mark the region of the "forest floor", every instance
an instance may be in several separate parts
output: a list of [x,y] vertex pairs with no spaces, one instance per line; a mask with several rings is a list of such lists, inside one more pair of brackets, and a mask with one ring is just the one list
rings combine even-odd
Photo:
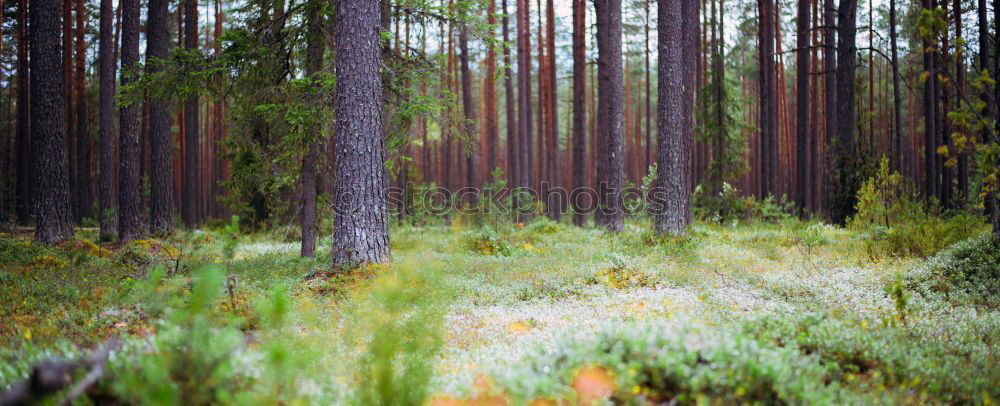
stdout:
[[[180,392],[187,379],[175,358],[161,356],[172,343],[169,331],[201,328],[194,318],[198,276],[212,262],[228,276],[206,311],[212,346],[232,333],[239,337],[226,350],[225,388],[261,399],[293,403],[365,403],[377,398],[430,397],[432,404],[447,405],[465,402],[526,404],[534,400],[611,400],[616,403],[652,402],[875,403],[984,403],[1000,401],[1000,304],[943,285],[941,275],[989,238],[972,239],[933,258],[881,258],[868,254],[861,234],[821,223],[792,220],[779,223],[724,226],[697,222],[688,238],[672,239],[654,236],[645,221],[631,221],[619,235],[540,220],[524,226],[473,227],[468,225],[394,226],[391,232],[393,266],[367,266],[349,273],[329,274],[329,239],[320,242],[318,259],[300,259],[294,229],[243,235],[223,228],[181,233],[168,241],[144,240],[121,247],[99,247],[88,242],[92,231],[80,231],[79,240],[59,247],[45,247],[19,236],[5,236],[0,248],[0,389],[24,376],[35,362],[55,356],[73,357],[112,337],[125,337],[140,359],[163,367]],[[101,389],[140,403],[150,391],[141,381]],[[153,367],[122,355],[115,370],[151,377]],[[203,390],[220,403],[239,402],[240,396],[220,397],[216,388]]]

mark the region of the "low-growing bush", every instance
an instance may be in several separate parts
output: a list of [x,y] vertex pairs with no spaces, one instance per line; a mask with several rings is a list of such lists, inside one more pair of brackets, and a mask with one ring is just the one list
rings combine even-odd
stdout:
[[[824,366],[795,349],[764,345],[754,338],[722,327],[712,333],[692,328],[679,329],[658,323],[640,324],[627,323],[608,328],[591,337],[565,341],[554,349],[544,349],[523,363],[521,368],[506,375],[503,383],[517,388],[515,394],[529,399],[542,396],[575,399],[592,399],[594,386],[609,378],[613,383],[601,385],[606,399],[616,404],[723,404],[842,403],[851,398],[837,384],[827,384],[828,373]],[[580,375],[587,372],[589,384],[581,385]]]
[[646,273],[639,270],[632,260],[624,255],[612,254],[610,257],[608,266],[599,270],[590,278],[589,283],[601,285],[612,288],[625,290],[640,287],[654,286],[654,279]]
[[739,190],[730,184],[723,182],[721,191],[716,194],[706,192],[701,184],[696,187],[692,197],[694,203],[693,212],[696,218],[706,221],[715,222],[723,224],[733,224],[741,221],[750,222],[776,223],[794,217],[795,209],[794,203],[790,201],[783,195],[779,200],[770,195],[763,199],[757,199],[752,196],[741,196]]
[[466,249],[475,253],[486,256],[508,256],[512,254],[513,248],[509,241],[502,236],[489,226],[483,226],[477,230],[464,232],[462,238]]
[[987,306],[995,309],[1000,308],[1000,241],[993,233],[987,234],[958,243],[939,253],[934,257],[907,274],[907,284],[909,288],[925,295],[932,294],[942,295],[949,301]]
[[887,160],[883,159],[875,175],[867,180],[857,192],[856,214],[847,222],[849,227],[860,232],[867,255],[872,259],[908,256],[927,258],[951,245],[979,234],[985,228],[985,220],[978,216],[962,213],[947,217],[942,216],[932,204],[929,211],[917,196],[915,188],[905,185],[899,172],[890,172]]
[[232,401],[232,397],[239,391],[233,369],[233,356],[244,341],[242,334],[231,324],[216,325],[212,312],[216,302],[221,296],[225,275],[221,267],[207,267],[198,271],[189,295],[181,293],[186,289],[186,282],[179,278],[164,279],[163,270],[155,271],[141,288],[147,291],[155,314],[163,314],[164,318],[158,326],[156,335],[146,344],[140,343],[112,361],[111,370],[110,390],[114,397],[127,403],[138,404],[211,404]]

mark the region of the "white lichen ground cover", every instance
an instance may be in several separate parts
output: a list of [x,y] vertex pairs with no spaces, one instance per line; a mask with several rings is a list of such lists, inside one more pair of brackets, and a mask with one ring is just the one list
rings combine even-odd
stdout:
[[[600,364],[618,385],[634,385],[627,393],[650,402],[666,402],[683,393],[664,393],[643,376],[658,368],[683,368],[685,355],[717,364],[718,375],[689,376],[692,391],[726,401],[814,403],[882,403],[993,402],[1000,387],[1000,314],[996,308],[955,304],[936,296],[906,294],[910,299],[902,311],[886,289],[898,275],[908,275],[926,268],[920,258],[870,258],[864,253],[862,235],[834,226],[791,221],[781,224],[723,226],[697,223],[688,238],[674,239],[653,236],[649,224],[629,223],[624,232],[615,234],[554,224],[487,231],[468,226],[394,227],[391,239],[395,264],[441,275],[432,285],[409,285],[379,267],[376,277],[403,291],[416,289],[420,295],[449,297],[440,307],[442,346],[433,358],[429,393],[439,400],[475,399],[524,403],[536,399],[580,399],[574,376],[591,363]],[[387,333],[369,324],[386,320],[384,306],[360,290],[332,302],[313,285],[330,282],[313,281],[297,288],[295,337],[291,344],[307,361],[295,387],[296,396],[322,403],[358,403],[357,390],[370,382],[361,382],[356,367],[369,349],[365,342],[380,334],[406,334],[405,330]],[[298,247],[265,236],[240,242],[235,257],[245,262],[293,256]],[[255,348],[245,350],[241,366],[251,377],[263,358]],[[630,344],[648,342],[648,348],[625,350]],[[323,241],[319,250],[329,250],[329,241]],[[617,349],[603,354],[606,343]]]
[[[294,236],[258,234],[240,236],[227,269],[240,283],[236,299],[226,298],[211,312],[214,320],[239,320],[247,337],[228,354],[235,382],[254,382],[245,400],[253,402],[262,396],[282,403],[366,404],[379,373],[378,359],[396,358],[381,398],[412,392],[405,385],[418,384],[440,405],[464,399],[522,404],[539,399],[581,401],[577,378],[587,372],[595,382],[617,386],[613,402],[690,404],[704,397],[720,402],[855,404],[886,403],[993,403],[1000,395],[1000,305],[978,304],[956,291],[943,295],[926,290],[948,258],[868,258],[862,235],[839,227],[791,220],[781,224],[723,225],[697,223],[685,239],[653,236],[649,223],[630,223],[617,234],[541,221],[524,226],[501,225],[499,231],[466,225],[416,227],[394,226],[391,233],[393,265],[366,266],[361,273],[306,279],[306,275],[329,271],[328,258],[298,259]],[[183,249],[212,263],[222,256],[221,235],[189,233]],[[58,341],[50,350],[6,349],[24,361],[15,368],[0,368],[0,381],[22,376],[35,361],[63,351]],[[175,328],[149,319],[157,335],[134,335],[136,353],[157,356],[152,341]],[[290,300],[284,324],[268,323],[268,303],[283,286]],[[115,326],[132,323],[116,315],[133,314],[138,305],[127,304],[95,316],[99,322]],[[907,299],[902,306],[889,288],[900,287]],[[329,253],[330,240],[320,241],[319,252]],[[428,372],[429,382],[408,378]],[[429,370],[411,369],[429,359]],[[229,300],[244,301],[234,313]]]
[[[656,248],[618,247],[620,254],[627,257],[636,271],[654,276],[655,285],[619,288],[587,283],[587,279],[608,263],[609,252],[615,248],[605,233],[597,231],[564,230],[554,235],[539,236],[535,251],[515,253],[513,257],[479,258],[465,254],[453,254],[452,267],[468,267],[463,270],[452,269],[454,281],[472,296],[460,297],[448,313],[445,323],[448,327],[446,350],[439,362],[439,374],[433,381],[439,392],[467,396],[475,378],[482,376],[502,376],[532,354],[627,322],[652,321],[669,328],[706,327],[759,314],[779,314],[821,309],[838,309],[846,314],[870,315],[873,320],[893,306],[883,291],[884,281],[898,270],[914,264],[914,260],[869,263],[851,255],[843,255],[835,251],[850,244],[851,235],[835,228],[822,226],[832,240],[827,248],[808,249],[780,231],[698,226],[694,234],[699,236],[696,248],[682,259],[660,253]],[[754,241],[754,246],[739,246],[740,241]],[[769,250],[779,250],[776,257]]]

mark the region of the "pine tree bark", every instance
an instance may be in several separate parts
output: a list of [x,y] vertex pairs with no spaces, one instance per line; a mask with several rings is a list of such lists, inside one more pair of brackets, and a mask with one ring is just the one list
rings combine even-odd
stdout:
[[[959,206],[959,208],[963,208],[967,202],[969,190],[969,172],[968,155],[965,148],[960,149],[952,143],[952,147],[957,149],[957,169],[958,195],[955,199]],[[955,84],[957,95],[965,95],[965,70],[966,70],[963,52],[960,50],[956,52],[955,63]],[[956,38],[963,39],[962,15],[961,0],[954,0],[953,5],[954,24]],[[950,141],[950,134],[947,135]]]
[[855,87],[856,58],[857,50],[856,46],[857,0],[841,0],[839,7],[838,41],[837,93],[837,155],[834,200],[831,208],[833,220],[842,225],[854,210],[855,192],[858,186],[857,175],[854,130],[856,124]]
[[[684,88],[682,109],[683,119],[683,128],[685,132],[683,139],[683,149],[689,151],[687,158],[685,182],[687,191],[692,192],[694,187],[692,160],[694,143],[694,108],[700,84],[702,45],[700,34],[701,30],[700,16],[702,4],[696,1],[682,2],[681,8],[683,24],[682,52],[684,75]],[[686,210],[687,224],[691,223],[691,210]],[[685,203],[690,207],[690,193]]]
[[[317,186],[316,162],[318,158],[318,142],[320,130],[319,126],[314,126],[311,130],[317,142],[309,142],[306,153],[303,159],[301,171],[303,216],[301,230],[302,238],[300,255],[304,257],[313,257],[315,253],[317,231],[316,210]],[[322,9],[324,1],[314,0],[307,4],[307,41],[305,73],[307,78],[311,78],[322,71],[325,48],[325,39],[323,35],[323,29],[324,23]]]
[[62,69],[64,85],[63,89],[64,93],[63,103],[65,124],[65,133],[68,150],[68,169],[69,175],[71,215],[74,224],[79,224],[80,220],[79,199],[76,186],[78,182],[77,175],[77,144],[75,114],[75,100],[73,42],[75,32],[73,28],[73,13],[74,6],[72,0],[65,0],[61,2],[62,8],[62,33],[61,38],[63,47],[62,58]]
[[810,96],[810,18],[810,0],[798,0],[797,25],[796,76],[796,139],[796,202],[800,210],[804,211],[808,204],[809,188],[808,181],[810,172],[808,152],[812,141],[812,124],[810,120],[810,105],[808,101]]
[[892,80],[893,86],[893,132],[894,154],[892,155],[895,169],[906,175],[908,166],[905,161],[905,152],[909,147],[902,135],[901,117],[901,103],[898,54],[897,43],[898,36],[896,26],[897,17],[896,0],[890,0],[889,5],[889,14]]
[[[529,156],[532,129],[531,120],[531,84],[530,77],[531,73],[529,21],[529,0],[518,0],[517,14],[518,58],[517,66],[518,72],[518,117],[517,146],[519,171],[517,180],[514,184],[516,188],[528,188],[531,177],[531,163]],[[517,211],[516,221],[522,222],[530,219],[530,215]],[[522,208],[522,202],[515,196],[515,205],[520,211]]]
[[90,151],[87,101],[86,94],[86,81],[85,0],[77,0],[76,5],[76,74],[75,83],[77,127],[76,133],[77,145],[77,182],[75,186],[78,199],[79,214],[80,219],[92,217],[92,197],[90,193],[91,176],[90,171]]
[[114,76],[115,67],[117,63],[115,59],[115,31],[113,24],[115,17],[115,13],[112,0],[101,0],[100,7],[99,74],[100,167],[100,210],[98,214],[100,219],[100,238],[105,241],[113,239],[117,232],[117,201],[115,192],[117,143],[114,133],[115,126],[114,122],[116,83]]
[[778,115],[777,74],[774,59],[775,21],[776,17],[773,0],[758,0],[759,18],[759,86],[760,111],[759,124],[760,128],[761,164],[761,172],[762,198],[771,195],[777,195],[778,191]]
[[586,174],[586,103],[587,99],[586,46],[586,16],[586,0],[573,0],[573,22],[572,45],[573,67],[573,102],[572,145],[573,157],[572,161],[573,169],[573,188],[570,199],[574,212],[573,221],[575,225],[581,226],[585,225],[587,217],[584,204],[588,204],[590,196],[582,192],[587,185]]
[[[505,45],[503,49],[504,82],[505,92],[506,122],[507,132],[506,136],[507,168],[507,178],[509,186],[517,186],[520,175],[520,162],[519,158],[517,113],[515,105],[515,97],[513,81],[513,72],[511,68],[510,48]],[[508,44],[510,31],[509,24],[509,15],[507,9],[507,0],[502,0],[502,32],[504,44]]]
[[[196,93],[187,97],[184,106],[184,161],[182,210],[182,217],[186,226],[190,228],[197,227],[201,221],[200,196],[201,192],[199,159],[200,155],[199,98]],[[184,47],[192,51],[198,49],[198,9],[197,0],[182,0],[184,4]]]
[[[644,122],[645,126],[644,131],[645,143],[642,164],[643,171],[642,176],[645,176],[648,171],[651,164],[651,148],[652,144],[651,125],[652,120],[651,109],[651,93],[650,70],[650,11],[649,0],[645,0],[644,7],[645,16],[643,29],[645,38],[644,43],[644,70],[645,78],[644,82],[645,88],[645,98],[644,109],[645,107]],[[694,6],[695,2],[682,2],[687,4],[681,6],[688,8]],[[685,85],[688,86],[687,79],[687,70],[685,70]]]
[[32,197],[34,174],[33,160],[34,156],[30,126],[30,106],[28,45],[28,0],[18,0],[17,65],[17,138],[18,159],[17,170],[17,196],[16,207],[18,224],[27,225],[34,211]]
[[685,142],[686,133],[683,102],[685,90],[685,73],[682,47],[677,45],[683,43],[684,36],[682,7],[681,2],[670,0],[658,0],[658,127],[658,153],[657,184],[653,194],[654,226],[658,234],[666,234],[677,236],[685,234],[689,217],[689,197],[688,178],[689,174],[690,144]]
[[621,202],[621,192],[624,181],[624,117],[623,113],[624,99],[622,68],[622,13],[621,0],[595,0],[595,11],[597,18],[598,72],[598,122],[599,150],[597,175],[598,188],[599,224],[614,232],[622,231],[624,224],[624,212]]
[[[466,153],[467,153],[466,165],[467,187],[476,188],[480,187],[478,173],[478,154],[479,136],[476,121],[476,110],[472,95],[472,80],[469,65],[468,30],[464,25],[460,28],[459,37],[460,59],[460,67],[462,102],[464,118],[463,129],[467,143]],[[469,203],[474,204],[478,202],[478,194],[468,194]]]
[[[495,47],[489,46],[487,51],[486,62],[486,71],[483,83],[484,87],[483,92],[484,96],[485,120],[484,124],[486,143],[485,160],[486,178],[493,182],[492,175],[494,170],[497,166],[497,147],[498,141],[496,93],[495,79],[496,73],[496,56]],[[495,0],[489,0],[487,14],[487,23],[492,26],[496,24],[495,13],[496,15],[496,7]]]
[[[836,139],[837,129],[837,69],[837,33],[836,24],[837,10],[833,0],[824,0],[823,24],[825,27],[823,40],[824,44],[824,99],[825,133],[821,144],[824,150]],[[818,197],[822,200],[818,205],[825,210],[828,204],[826,188],[825,187]],[[824,156],[824,175],[820,182],[824,184],[829,182],[828,172],[829,166]]]
[[[173,146],[171,130],[171,103],[163,99],[151,98],[149,102],[150,158],[150,224],[152,232],[162,235],[168,235],[174,231],[173,160]],[[170,45],[168,30],[168,12],[169,0],[149,0],[148,8],[146,69],[148,74],[154,74],[162,70],[162,62],[157,62],[168,57]]]
[[[990,214],[992,218],[993,229],[996,237],[1000,239],[1000,195],[995,190],[991,198],[986,202],[991,205]],[[995,0],[993,1],[994,19],[994,39],[993,46],[995,58],[1000,56],[1000,24],[996,24],[1000,19],[1000,4]],[[1000,124],[1000,92],[1000,85],[993,86],[994,106],[994,122]],[[1000,60],[995,59],[993,67],[992,76],[995,84],[1000,79]],[[993,142],[1000,143],[1000,135],[994,133]],[[1000,157],[994,163],[994,167],[1000,167]]]
[[547,96],[546,101],[548,105],[547,127],[546,166],[545,171],[548,175],[549,188],[557,188],[546,193],[547,199],[547,211],[550,218],[558,222],[561,218],[563,198],[560,190],[559,167],[558,116],[557,85],[555,47],[555,21],[553,0],[548,0],[546,12],[546,34],[547,84]]
[[[927,49],[935,45],[929,41],[923,40],[923,64],[927,78],[924,82],[924,133],[925,139],[924,146],[925,180],[925,197],[937,196],[939,180],[936,163],[937,159],[936,147],[937,143],[937,102],[938,98],[935,53]],[[923,8],[927,10],[933,9],[933,0],[923,0]]]
[[[127,242],[138,238],[143,232],[140,220],[139,177],[139,133],[138,122],[139,106],[134,100],[119,105],[119,125],[120,129],[119,148],[119,204],[118,237],[121,242]],[[139,49],[140,0],[122,0],[122,33],[120,53],[121,58],[120,81],[123,88],[138,80],[139,75],[137,66]]]
[[334,141],[336,154],[334,199],[335,209],[332,262],[336,266],[358,263],[383,262],[390,260],[389,242],[383,170],[385,154],[381,135],[382,121],[382,82],[380,72],[381,58],[378,2],[366,0],[338,0],[336,6],[336,69],[337,79],[335,108],[338,116]]
[[35,240],[50,244],[66,240],[73,236],[65,121],[64,88],[64,75],[62,62],[61,23],[59,0],[31,0],[29,7],[31,54],[30,63],[31,75],[30,79],[31,137],[34,143],[35,187],[37,200],[35,204],[36,226]]

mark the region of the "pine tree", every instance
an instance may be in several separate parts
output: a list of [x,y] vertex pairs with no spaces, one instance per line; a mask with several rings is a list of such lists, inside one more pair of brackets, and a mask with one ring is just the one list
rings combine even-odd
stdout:
[[[181,207],[183,221],[187,227],[193,228],[199,225],[201,221],[201,210],[200,199],[201,189],[200,184],[201,180],[199,163],[200,151],[199,142],[200,138],[199,117],[199,98],[196,93],[188,96],[184,103],[184,154],[183,177],[183,189]],[[184,7],[184,47],[189,51],[196,51],[198,47],[198,0],[182,0]]]
[[798,0],[796,58],[796,154],[796,202],[800,210],[805,210],[809,204],[808,181],[810,172],[809,157],[808,152],[813,141],[812,133],[812,124],[810,120],[810,82],[810,0]]
[[682,7],[680,2],[669,0],[658,0],[658,142],[658,151],[657,184],[653,194],[653,209],[656,233],[665,233],[676,236],[685,234],[690,216],[689,212],[690,190],[688,186],[690,146],[684,140],[687,133],[684,128],[686,121],[683,107],[685,72],[682,48],[675,45],[681,43],[683,39]]
[[854,211],[855,193],[860,184],[859,161],[856,151],[854,130],[857,123],[857,115],[855,103],[856,48],[857,0],[841,0],[838,10],[838,27],[837,106],[836,113],[837,137],[834,141],[835,149],[835,174],[833,195],[831,203],[831,212],[833,220],[842,225]]
[[379,31],[372,28],[379,26],[380,17],[378,3],[367,0],[338,0],[336,4],[336,71],[337,77],[335,109],[338,115],[334,140],[336,155],[334,201],[335,209],[332,262],[336,266],[363,263],[388,261],[390,256],[386,204],[382,196],[385,186],[383,170],[385,154],[382,138],[382,81],[380,73],[381,57]]
[[31,136],[33,143],[36,199],[35,204],[36,230],[35,239],[45,243],[54,243],[72,238],[73,234],[69,179],[64,101],[64,75],[61,58],[64,51],[60,38],[61,20],[59,2],[55,0],[30,0],[29,7],[31,57],[30,61],[31,123]]
[[[301,179],[302,207],[303,212],[302,223],[302,238],[300,255],[304,257],[313,257],[315,253],[317,226],[316,222],[317,174],[316,162],[319,154],[317,142],[309,142],[306,153],[302,161]],[[307,14],[306,77],[313,78],[322,70],[323,66],[325,47],[325,40],[323,36],[323,10],[324,2],[320,0],[314,0],[307,4]],[[320,127],[314,125],[310,130],[315,134],[320,132]]]
[[624,178],[624,88],[622,72],[622,13],[621,0],[595,0],[595,12],[597,19],[598,72],[598,142],[599,148],[597,162],[598,223],[613,232],[621,231],[624,226],[624,210],[620,201]]
[[[127,242],[139,237],[143,232],[140,220],[139,137],[138,121],[139,107],[136,102],[128,101],[120,105],[119,112],[120,137],[119,142],[119,204],[118,237],[120,241]],[[125,89],[139,78],[137,63],[139,58],[140,0],[122,0],[122,25],[120,83]]]
[[569,198],[574,211],[573,221],[576,226],[583,226],[586,222],[586,215],[583,205],[587,203],[588,195],[581,194],[587,185],[585,161],[586,147],[586,103],[587,99],[586,82],[586,29],[585,25],[586,5],[586,0],[573,0],[573,32],[572,36],[573,64],[573,111],[572,138],[573,192]]
[[98,213],[100,226],[100,236],[102,240],[111,240],[117,233],[117,204],[115,182],[117,173],[115,159],[117,152],[114,132],[115,126],[114,122],[116,83],[114,76],[116,63],[115,58],[115,45],[116,38],[113,26],[114,12],[112,0],[101,0],[100,9],[99,70],[99,116],[100,138],[100,177],[99,181],[100,195],[100,212]]
[[[173,145],[171,129],[171,102],[155,97],[149,99],[150,163],[150,227],[152,232],[164,235],[172,233],[174,229],[173,160]],[[161,70],[163,61],[168,55],[170,44],[168,36],[168,8],[169,0],[150,0],[148,6],[146,64],[147,74],[155,74]]]
[[30,129],[30,95],[28,49],[28,0],[18,0],[17,64],[17,137],[18,161],[16,173],[17,177],[16,191],[17,195],[17,223],[22,224],[28,224],[33,213],[32,188],[34,168],[32,163],[34,158],[32,140]]

